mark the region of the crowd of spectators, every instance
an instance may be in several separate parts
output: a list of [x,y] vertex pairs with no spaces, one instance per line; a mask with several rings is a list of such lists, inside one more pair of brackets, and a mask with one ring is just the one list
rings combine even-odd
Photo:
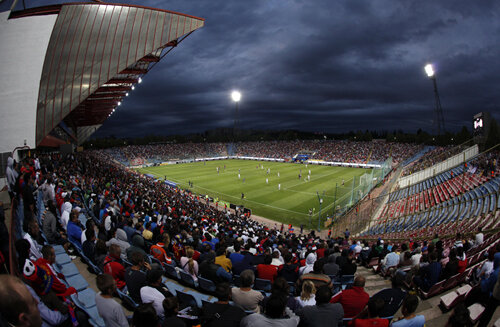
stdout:
[[[269,228],[249,218],[246,214],[219,209],[201,200],[198,196],[115,165],[97,151],[89,151],[77,155],[41,157],[38,166],[30,159],[13,168],[18,174],[14,185],[9,186],[13,196],[22,197],[24,205],[24,238],[16,242],[20,270],[26,284],[32,288],[40,299],[38,306],[44,305],[49,309],[44,314],[59,313],[61,321],[85,323],[84,313],[71,304],[70,295],[76,291],[59,280],[64,277],[50,269],[55,257],[53,247],[44,244],[36,218],[34,192],[41,192],[47,208],[41,223],[60,245],[67,245],[67,240],[82,248],[88,258],[105,273],[97,277],[99,292],[96,297],[97,308],[108,326],[124,326],[123,309],[110,302],[117,289],[130,295],[139,305],[132,320],[133,326],[143,326],[145,322],[161,323],[165,326],[182,326],[185,322],[177,318],[178,304],[162,280],[165,268],[176,266],[196,279],[203,278],[215,283],[218,301],[199,314],[205,326],[219,325],[224,320],[226,325],[313,326],[334,325],[345,317],[354,318],[353,326],[364,326],[371,321],[387,327],[390,319],[405,301],[404,320],[416,310],[415,299],[409,297],[403,286],[409,274],[398,273],[399,264],[412,265],[419,256],[418,269],[411,279],[413,285],[425,290],[445,275],[440,273],[449,266],[447,274],[452,274],[456,263],[457,269],[461,269],[468,243],[456,244],[447,254],[439,239],[420,244],[413,242],[398,249],[381,241],[371,245],[349,240],[349,236],[323,240],[314,234],[300,235]],[[376,256],[380,258],[384,272],[393,271],[393,286],[370,297],[363,289],[365,281],[361,276],[355,278],[352,287],[337,294],[334,281],[337,277],[354,275],[357,269],[356,256],[363,263]],[[486,273],[477,272],[487,285],[485,292],[491,292],[498,275],[498,263],[486,278]],[[265,297],[253,289],[257,277],[271,284],[270,295]],[[81,210],[87,208],[94,219],[88,219],[84,227],[78,219]],[[236,275],[240,276],[240,286],[230,287]],[[447,257],[449,261],[443,266],[441,261]],[[295,294],[290,294],[290,287],[296,289]],[[213,315],[223,317],[213,321]],[[235,306],[228,304],[231,299]]]
[[354,163],[383,162],[391,156],[395,164],[402,162],[422,149],[420,145],[388,142],[375,140],[370,142],[362,141],[334,140],[314,141],[313,140],[301,141],[247,142],[237,144],[238,155],[243,156],[278,158],[290,158],[300,153],[305,153],[310,155],[310,159],[332,162],[339,162]]
[[123,163],[129,163],[133,165],[137,164],[154,163],[172,160],[178,160],[208,157],[213,157],[226,155],[226,146],[222,143],[162,143],[164,144],[144,145],[127,145],[122,147],[106,149],[105,151],[109,156]]
[[[308,140],[299,140],[295,141],[272,141],[250,142],[240,142],[235,145],[237,156],[290,159],[299,154],[308,154],[311,160],[318,160],[332,162],[356,163],[361,164],[372,162],[382,163],[391,156],[394,164],[401,162],[415,154],[422,149],[421,145],[379,141],[364,142],[360,141],[334,140],[316,141]],[[116,148],[111,148],[100,152],[108,157],[124,164],[137,165],[151,163],[158,163],[163,161],[214,157],[227,155],[226,146],[222,143],[168,143],[170,144],[147,145],[132,145]]]

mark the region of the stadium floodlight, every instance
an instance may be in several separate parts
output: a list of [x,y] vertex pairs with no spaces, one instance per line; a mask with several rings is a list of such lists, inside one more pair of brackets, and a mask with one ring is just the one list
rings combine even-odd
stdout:
[[434,89],[435,101],[435,114],[436,118],[435,122],[436,126],[436,131],[438,136],[442,134],[441,133],[445,131],[444,118],[441,105],[437,86],[437,82],[434,68],[432,64],[429,63],[425,65],[424,69],[428,77],[432,80]]
[[118,106],[122,105],[121,104],[120,100],[118,103]]
[[434,77],[435,71],[434,73],[434,69],[432,65],[433,64],[427,64],[424,68],[426,73],[429,78],[430,78]]
[[142,83],[142,78],[139,78],[138,81],[138,83]]
[[128,97],[129,95],[128,91],[125,95],[126,96]]
[[241,99],[241,93],[238,91],[233,91],[231,94],[232,100],[236,102],[239,102]]
[[232,91],[231,96],[232,99],[235,103],[235,113],[233,131],[233,141],[235,141],[236,132],[238,121],[238,104],[241,99],[241,94],[239,91],[235,90],[236,91]]
[[135,86],[131,86],[131,90],[135,90]]

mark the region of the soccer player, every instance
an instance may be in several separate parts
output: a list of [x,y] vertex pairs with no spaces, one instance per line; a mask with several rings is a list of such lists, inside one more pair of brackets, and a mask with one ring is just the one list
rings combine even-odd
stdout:
[[266,178],[266,184],[268,184],[268,178]]
[[281,184],[278,184],[278,190],[281,190]]

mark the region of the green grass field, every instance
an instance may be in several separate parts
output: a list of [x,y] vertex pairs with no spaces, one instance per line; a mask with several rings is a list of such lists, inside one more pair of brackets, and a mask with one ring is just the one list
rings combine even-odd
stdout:
[[[318,222],[319,204],[316,192],[322,195],[324,190],[321,216],[324,221],[326,214],[332,215],[334,209],[335,189],[337,182],[337,204],[350,195],[353,177],[357,177],[371,171],[366,169],[310,165],[306,166],[297,164],[253,161],[243,160],[224,160],[152,167],[138,169],[141,173],[154,175],[161,179],[166,178],[179,184],[183,188],[191,189],[195,193],[203,194],[252,209],[252,213],[261,216],[277,221],[297,225],[303,224],[307,228],[309,224],[309,209],[314,207],[314,214],[312,218],[312,228],[316,227]],[[188,181],[195,183],[193,188],[188,187]],[[310,181],[306,181],[310,170],[311,172]],[[302,179],[297,178],[301,169]],[[241,192],[245,195],[245,199],[241,199]],[[342,179],[346,183],[342,187]],[[266,174],[269,167],[270,175]],[[217,167],[221,169],[217,174]],[[280,183],[281,189],[277,190]]]

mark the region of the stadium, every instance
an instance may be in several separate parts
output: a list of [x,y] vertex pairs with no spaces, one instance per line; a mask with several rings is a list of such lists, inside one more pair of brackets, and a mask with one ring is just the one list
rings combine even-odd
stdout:
[[[203,92],[194,84],[185,96],[183,79],[193,69],[203,75],[199,65],[217,65],[206,55],[197,56],[198,51],[214,52],[208,46],[210,15],[204,18],[173,10],[124,3],[84,2],[20,4],[17,0],[0,2],[0,66],[5,76],[0,83],[2,106],[0,140],[0,325],[12,326],[397,326],[500,326],[500,142],[496,114],[485,109],[467,113],[468,128],[446,130],[433,66],[424,68],[434,88],[432,134],[422,130],[425,124],[417,123],[417,135],[401,131],[325,132],[320,123],[332,118],[323,112],[310,130],[284,129],[269,114],[263,121],[273,128],[252,129],[251,121],[259,117],[244,110],[244,95],[232,92],[231,113],[213,114],[219,125],[202,132],[201,116],[209,116],[201,106],[195,118],[183,107],[184,121],[171,118],[178,98],[198,98]],[[175,129],[165,127],[162,135],[146,134],[161,125],[148,125],[150,120],[170,119],[186,131],[199,125],[194,133],[175,133]],[[222,19],[219,12],[213,13],[216,35],[223,44],[222,34],[243,31],[217,25]],[[144,114],[130,118],[136,136],[117,117],[143,108]],[[167,104],[148,112],[151,98],[162,92]],[[162,80],[174,80],[170,91],[157,88],[165,69],[174,72]],[[363,117],[349,114],[358,130],[364,129]],[[110,129],[122,131],[126,138],[111,136]],[[290,105],[286,114],[302,121]],[[200,102],[218,102],[209,96]]]

